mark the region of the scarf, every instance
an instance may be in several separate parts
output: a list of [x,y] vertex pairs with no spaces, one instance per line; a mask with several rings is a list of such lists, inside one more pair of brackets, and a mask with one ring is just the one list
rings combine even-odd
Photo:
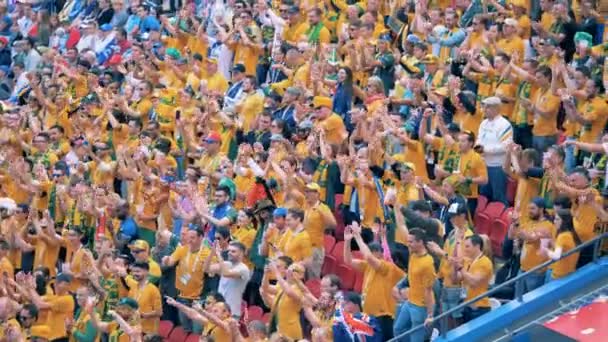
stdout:
[[314,26],[310,27],[306,33],[308,37],[308,42],[311,43],[318,43],[319,41],[320,32],[323,27],[323,25],[321,21]]
[[323,202],[327,195],[327,184],[328,186],[327,177],[329,164],[325,160],[321,160],[318,165],[313,176],[313,182],[317,183],[320,187],[320,197]]

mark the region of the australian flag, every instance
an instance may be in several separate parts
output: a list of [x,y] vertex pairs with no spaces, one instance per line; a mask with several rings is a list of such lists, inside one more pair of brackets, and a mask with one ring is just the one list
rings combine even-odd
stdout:
[[335,341],[370,342],[382,342],[382,334],[374,317],[361,313],[350,314],[350,313],[344,311],[341,303],[338,303],[334,314],[333,331],[333,336]]

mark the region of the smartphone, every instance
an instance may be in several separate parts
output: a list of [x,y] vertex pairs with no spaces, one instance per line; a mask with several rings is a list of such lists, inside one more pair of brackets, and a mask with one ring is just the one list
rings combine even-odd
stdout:
[[175,116],[176,118],[176,120],[180,120],[181,116],[181,112],[180,110],[176,110]]

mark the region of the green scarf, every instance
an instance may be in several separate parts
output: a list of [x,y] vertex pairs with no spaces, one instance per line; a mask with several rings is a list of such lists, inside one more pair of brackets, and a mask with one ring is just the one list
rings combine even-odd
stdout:
[[48,208],[50,216],[53,220],[55,223],[56,221],[56,185],[57,184],[53,183],[50,193],[49,197],[49,201]]
[[310,27],[307,32],[308,40],[309,43],[319,43],[319,38],[321,29],[323,28],[323,24],[320,22],[314,26]]

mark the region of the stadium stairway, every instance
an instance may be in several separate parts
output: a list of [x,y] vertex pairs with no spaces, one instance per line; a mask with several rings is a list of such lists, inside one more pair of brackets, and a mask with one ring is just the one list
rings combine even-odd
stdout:
[[514,300],[505,304],[481,317],[450,331],[443,337],[438,337],[435,342],[474,342],[497,341],[512,341],[516,342],[539,341],[564,342],[575,340],[543,327],[542,324],[566,312],[575,310],[599,297],[608,294],[608,257],[603,257],[583,267],[569,276],[559,280],[555,280],[523,296],[523,301]]

